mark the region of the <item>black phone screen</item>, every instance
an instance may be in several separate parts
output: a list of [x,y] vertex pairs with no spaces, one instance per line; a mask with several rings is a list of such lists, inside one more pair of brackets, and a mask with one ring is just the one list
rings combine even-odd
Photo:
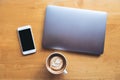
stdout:
[[24,51],[35,49],[34,42],[33,41],[32,34],[30,29],[27,29],[19,31],[18,30],[19,34],[19,35],[21,43],[22,49]]

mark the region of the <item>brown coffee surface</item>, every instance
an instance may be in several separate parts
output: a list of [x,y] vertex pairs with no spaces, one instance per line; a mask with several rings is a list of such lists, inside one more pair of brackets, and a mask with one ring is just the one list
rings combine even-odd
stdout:
[[62,69],[63,65],[63,59],[62,58],[58,56],[53,56],[55,57],[51,58],[50,63],[50,68],[54,70],[58,70]]

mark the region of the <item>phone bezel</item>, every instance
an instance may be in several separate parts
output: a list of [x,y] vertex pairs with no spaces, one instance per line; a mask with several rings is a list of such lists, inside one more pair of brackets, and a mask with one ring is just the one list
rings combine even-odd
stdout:
[[[20,44],[23,55],[26,55],[31,54],[36,52],[36,47],[34,41],[34,39],[31,27],[30,25],[26,25],[26,26],[19,27],[17,30],[19,39]],[[19,31],[26,30],[26,29],[30,29],[33,41],[34,49],[26,50],[28,51],[23,51],[22,44],[20,38]]]

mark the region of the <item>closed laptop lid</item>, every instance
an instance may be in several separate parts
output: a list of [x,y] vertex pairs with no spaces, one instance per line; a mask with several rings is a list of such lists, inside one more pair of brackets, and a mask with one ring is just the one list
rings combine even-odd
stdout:
[[104,47],[105,32],[106,28],[106,18],[107,14],[105,12],[97,11],[88,10],[80,9],[71,8],[48,5],[46,9],[46,13],[44,25],[44,31],[43,36],[42,45],[44,48],[53,49],[65,50],[70,51],[81,52],[93,54],[99,54],[103,53]]

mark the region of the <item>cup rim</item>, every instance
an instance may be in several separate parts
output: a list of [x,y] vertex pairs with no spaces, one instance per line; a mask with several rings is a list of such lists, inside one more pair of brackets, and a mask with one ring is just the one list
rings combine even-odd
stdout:
[[[46,67],[49,72],[53,74],[60,74],[64,72],[65,69],[66,71],[67,64],[67,60],[65,56],[60,52],[54,52],[50,54],[46,59]],[[62,56],[63,56],[64,60],[65,58],[66,64],[64,68],[60,73],[60,71],[57,73],[51,72],[51,70],[48,66],[48,59],[53,55],[55,54],[58,54]],[[57,72],[56,70],[55,72]],[[54,70],[53,69],[53,71],[54,71]]]

